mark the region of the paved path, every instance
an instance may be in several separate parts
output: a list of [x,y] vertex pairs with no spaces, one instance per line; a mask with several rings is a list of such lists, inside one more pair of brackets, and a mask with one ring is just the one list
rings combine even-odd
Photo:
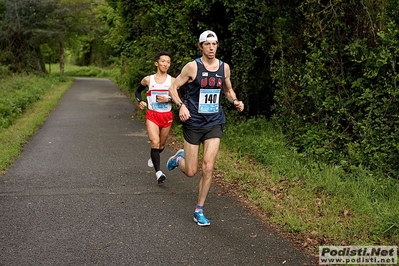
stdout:
[[[29,142],[21,156],[0,180],[0,265],[182,265],[317,265],[314,259],[308,257],[244,210],[233,198],[218,195],[218,187],[214,185],[207,200],[206,213],[213,225],[204,228],[197,226],[192,220],[192,213],[196,201],[198,177],[188,179],[180,171],[166,172],[167,180],[163,186],[158,186],[153,171],[147,165],[149,146],[144,125],[133,116],[134,106],[108,79],[95,79],[77,78],[46,122]],[[166,148],[162,156],[162,166],[166,165],[166,159],[174,153]]]

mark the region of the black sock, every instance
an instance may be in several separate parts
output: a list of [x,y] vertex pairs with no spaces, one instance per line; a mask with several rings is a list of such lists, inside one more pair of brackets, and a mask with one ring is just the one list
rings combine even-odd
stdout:
[[159,149],[155,149],[151,148],[151,159],[153,163],[154,167],[154,168],[156,172],[160,170],[160,151]]

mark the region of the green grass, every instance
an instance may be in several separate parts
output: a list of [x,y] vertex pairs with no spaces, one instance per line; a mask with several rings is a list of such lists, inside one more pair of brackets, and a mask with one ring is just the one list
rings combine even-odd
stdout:
[[380,245],[396,245],[399,241],[399,182],[380,173],[372,173],[360,168],[356,169],[351,173],[346,173],[338,166],[322,164],[292,150],[285,145],[284,136],[278,126],[261,118],[255,118],[244,122],[236,122],[228,123],[217,165],[218,170],[224,172],[228,184],[238,187],[248,200],[262,210],[267,220],[277,225],[286,231],[302,237],[305,245],[316,247],[323,244],[334,245]]
[[66,64],[64,75],[60,76],[59,65],[54,63],[51,67],[51,74],[42,76],[30,75],[21,75],[9,76],[1,79],[0,86],[0,97],[1,95],[0,107],[0,172],[4,172],[13,162],[19,155],[24,146],[30,138],[42,124],[46,119],[49,113],[53,110],[64,93],[72,83],[74,77],[107,77],[117,79],[119,71],[117,68],[102,69],[97,67],[80,67]]
[[[66,76],[73,77],[88,77],[107,78],[111,78],[115,81],[120,75],[120,69],[116,67],[110,67],[106,69],[94,66],[83,66],[85,67],[68,64],[65,64],[64,69],[64,73]],[[52,64],[51,67],[51,75],[59,75],[60,73],[60,68],[59,64]],[[49,67],[50,66],[46,65],[47,70],[49,71]]]
[[45,121],[49,113],[53,110],[64,93],[72,82],[72,80],[62,79],[57,79],[56,85],[54,79],[48,78],[18,76],[14,78],[20,82],[23,80],[28,84],[34,79],[36,84],[41,84],[45,86],[50,86],[48,83],[49,79],[52,80],[51,88],[41,95],[36,102],[31,104],[18,118],[14,119],[11,125],[6,128],[0,128],[0,172],[3,172],[6,168],[12,164],[14,160],[18,157],[21,151],[28,140]]

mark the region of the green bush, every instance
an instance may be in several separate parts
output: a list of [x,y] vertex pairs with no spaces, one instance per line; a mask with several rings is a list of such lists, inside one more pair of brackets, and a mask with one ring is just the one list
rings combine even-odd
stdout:
[[[384,12],[384,3],[343,2],[337,3],[341,12],[335,13],[330,5],[326,7],[315,1],[309,1],[300,6],[306,22],[303,37],[307,44],[300,52],[301,56],[275,59],[273,75],[278,88],[275,92],[275,118],[281,125],[295,147],[326,162],[343,166],[348,171],[360,166],[385,173],[389,177],[399,178],[399,168],[397,162],[399,158],[399,91],[397,87],[399,51],[399,33],[398,26],[390,16]],[[383,22],[375,29],[370,23],[369,19]],[[357,18],[349,23],[347,17]],[[332,22],[323,25],[324,19]]]
[[35,76],[19,76],[15,77],[4,78],[3,81],[0,85],[0,128],[6,128],[10,126],[14,120],[20,116],[29,106],[42,98],[45,93],[53,88],[53,86],[59,82],[59,77],[54,76],[46,78]]
[[[222,142],[226,149],[233,150],[232,153],[243,159],[250,158],[266,166],[270,171],[273,186],[282,182],[289,182],[295,186],[300,180],[302,190],[307,192],[311,195],[317,195],[341,201],[345,204],[344,208],[355,213],[354,217],[362,224],[356,225],[350,225],[365,232],[362,238],[368,238],[370,243],[379,244],[386,242],[393,243],[399,238],[399,224],[398,220],[399,214],[399,183],[394,179],[384,177],[384,173],[376,170],[372,171],[360,166],[351,168],[351,174],[338,165],[328,165],[317,160],[317,156],[311,156],[305,153],[300,153],[286,145],[287,141],[279,125],[262,117],[252,118],[246,121],[241,121],[230,114],[229,121],[225,127],[225,135]],[[342,205],[331,206],[332,210],[338,213],[343,210],[333,208],[342,208]],[[237,177],[239,183],[245,183],[244,176]],[[328,219],[338,218],[332,214]],[[257,184],[262,184],[262,180],[256,180]],[[262,186],[270,189],[266,184]],[[300,215],[295,219],[301,219]],[[332,238],[339,235],[331,235]],[[285,220],[286,224],[291,222]],[[245,180],[251,184],[250,180]],[[300,199],[302,195],[297,195]]]

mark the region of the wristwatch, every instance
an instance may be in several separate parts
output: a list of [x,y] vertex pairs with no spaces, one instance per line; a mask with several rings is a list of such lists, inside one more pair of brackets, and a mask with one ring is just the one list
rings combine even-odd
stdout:
[[182,102],[181,102],[179,103],[176,104],[176,105],[179,110],[180,108],[183,104]]

